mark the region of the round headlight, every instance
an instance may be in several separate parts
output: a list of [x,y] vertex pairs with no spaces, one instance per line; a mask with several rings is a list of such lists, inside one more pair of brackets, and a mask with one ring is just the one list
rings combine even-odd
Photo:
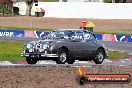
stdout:
[[27,44],[27,46],[26,46],[28,49],[32,47],[32,45],[31,44]]
[[43,47],[43,49],[47,49],[49,46],[50,45],[44,44]]
[[33,52],[33,49],[29,49],[29,52]]

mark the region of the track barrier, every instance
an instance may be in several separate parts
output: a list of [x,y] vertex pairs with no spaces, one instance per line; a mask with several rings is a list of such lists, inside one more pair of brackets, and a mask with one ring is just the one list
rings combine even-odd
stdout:
[[[21,30],[23,29],[17,30],[12,30],[4,29],[0,29],[0,37],[17,37],[21,38],[25,37],[30,38],[45,38],[49,33],[49,31],[35,31]],[[122,34],[95,34],[95,35],[98,40],[107,41],[111,41],[115,42],[119,41],[124,42],[132,42],[132,35]]]

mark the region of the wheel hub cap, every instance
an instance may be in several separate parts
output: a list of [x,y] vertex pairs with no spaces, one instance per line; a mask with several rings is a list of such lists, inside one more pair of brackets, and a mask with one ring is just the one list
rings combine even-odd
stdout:
[[60,58],[61,61],[64,62],[66,61],[66,53],[61,53]]
[[102,61],[104,57],[102,53],[99,53],[98,56],[99,61]]

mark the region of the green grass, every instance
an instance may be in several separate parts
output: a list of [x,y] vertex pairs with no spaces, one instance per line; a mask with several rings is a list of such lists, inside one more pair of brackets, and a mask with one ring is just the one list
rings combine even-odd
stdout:
[[129,56],[127,53],[117,52],[115,52],[109,51],[109,59],[118,59],[125,58]]
[[119,34],[124,35],[126,34],[127,35],[132,35],[132,31],[130,30],[131,31],[125,30],[127,31],[118,31],[110,32],[112,31],[104,32],[95,32],[95,34],[118,34],[121,35]]
[[23,48],[24,42],[15,42],[7,41],[9,42],[5,41],[0,41],[0,61],[15,61],[24,59],[24,57],[21,57],[20,53],[22,52]]
[[52,31],[54,29],[44,29],[32,28],[28,28],[16,27],[8,27],[0,26],[0,29],[4,29],[13,30],[26,30],[33,31],[37,30],[40,31],[38,30],[43,31]]
[[[20,42],[6,41],[0,41],[0,61],[12,61],[25,60],[25,57],[23,57],[20,55],[23,49],[24,42]],[[126,54],[118,52],[113,52],[109,51],[109,59],[115,59],[128,57],[128,54]]]

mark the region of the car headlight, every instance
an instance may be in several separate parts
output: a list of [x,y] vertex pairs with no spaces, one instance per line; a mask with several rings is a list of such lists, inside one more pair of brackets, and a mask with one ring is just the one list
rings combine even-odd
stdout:
[[45,44],[43,45],[43,49],[45,49],[49,48],[49,45]]
[[29,52],[34,52],[34,50],[33,49],[29,49]]
[[32,45],[31,44],[27,44],[26,46],[28,49],[32,48]]

